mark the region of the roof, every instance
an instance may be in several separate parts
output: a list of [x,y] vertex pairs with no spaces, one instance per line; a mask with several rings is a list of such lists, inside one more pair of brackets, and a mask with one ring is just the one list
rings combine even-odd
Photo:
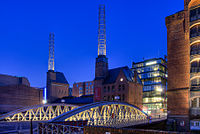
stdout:
[[53,82],[66,84],[69,84],[64,75],[62,72],[56,72],[56,80],[51,81]]
[[108,75],[105,79],[103,84],[108,84],[115,83],[118,76],[121,70],[122,70],[122,73],[123,71],[125,78],[126,76],[127,81],[134,82],[141,84],[143,83],[141,81],[137,74],[137,72],[135,72],[136,74],[136,79],[134,79],[134,72],[126,66],[124,67],[122,67],[111,69],[108,71]]
[[84,104],[86,104],[93,103],[93,95],[83,95],[85,96],[77,97],[72,96],[64,97],[55,101],[54,103],[60,103],[75,104],[81,104],[79,105]]

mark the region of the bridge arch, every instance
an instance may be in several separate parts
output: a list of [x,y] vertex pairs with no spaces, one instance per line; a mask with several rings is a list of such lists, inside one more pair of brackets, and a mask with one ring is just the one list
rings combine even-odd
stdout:
[[0,121],[14,122],[21,121],[45,121],[50,120],[60,115],[73,109],[79,107],[75,105],[66,104],[62,103],[56,103],[54,104],[45,104],[30,106],[18,109],[2,115],[1,117],[0,115]]
[[65,113],[51,120],[48,121],[52,123],[55,122],[74,121],[87,121],[87,125],[96,126],[104,126],[115,127],[130,126],[130,124],[134,124],[143,123],[148,121],[148,115],[142,111],[137,107],[130,104],[119,102],[98,102],[94,103],[82,106]]

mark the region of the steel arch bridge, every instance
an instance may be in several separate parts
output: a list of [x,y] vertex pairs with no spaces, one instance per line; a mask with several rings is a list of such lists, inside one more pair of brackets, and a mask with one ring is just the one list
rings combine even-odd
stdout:
[[87,125],[92,126],[101,126],[118,127],[122,127],[140,124],[147,123],[148,121],[148,115],[142,111],[137,107],[130,104],[119,102],[98,102],[94,103],[82,106],[65,113],[47,122],[51,123],[55,122],[74,121],[87,121]]
[[0,117],[0,121],[14,122],[25,121],[45,121],[50,120],[62,114],[74,109],[78,107],[78,106],[75,105],[65,104],[64,103],[60,104],[54,103],[56,104],[54,104],[36,105],[23,108],[10,112],[1,116]]

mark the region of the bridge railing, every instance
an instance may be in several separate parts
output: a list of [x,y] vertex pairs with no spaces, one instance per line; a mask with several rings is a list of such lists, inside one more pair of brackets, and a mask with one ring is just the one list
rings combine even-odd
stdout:
[[72,134],[74,133],[79,134],[83,134],[83,127],[75,126],[66,125],[53,123],[39,123],[38,128],[38,133],[41,134],[49,134],[47,133],[55,134],[53,133],[57,134]]

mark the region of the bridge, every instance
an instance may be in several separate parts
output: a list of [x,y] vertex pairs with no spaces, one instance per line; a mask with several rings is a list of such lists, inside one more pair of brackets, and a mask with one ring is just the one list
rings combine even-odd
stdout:
[[[144,124],[148,123],[148,115],[135,106],[130,104],[119,102],[98,102],[94,103],[82,106],[71,105],[62,103],[63,104],[54,104],[40,105],[23,108],[5,114],[0,117],[0,123],[4,123],[9,122],[7,123],[27,122],[28,126],[31,120],[34,123],[39,124],[38,128],[41,133],[46,132],[59,132],[65,133],[64,131],[74,130],[81,131],[83,130],[83,126],[75,127],[71,125],[65,123],[76,122],[85,122],[87,126],[106,126],[112,127],[119,128],[137,125]],[[158,120],[151,120],[154,121],[159,121],[164,119],[160,119]]]
[[72,110],[54,118],[48,122],[55,122],[74,121],[87,121],[87,125],[90,126],[102,126],[119,127],[123,127],[131,123],[131,124],[134,123],[135,124],[141,122],[148,121],[148,115],[142,111],[137,107],[130,104],[119,102],[98,102],[94,103],[82,106]]
[[11,122],[31,121],[47,121],[52,119],[62,114],[72,110],[78,107],[79,106],[67,104],[62,103],[60,104],[53,104],[39,105],[31,106],[15,110],[0,116],[0,121]]

